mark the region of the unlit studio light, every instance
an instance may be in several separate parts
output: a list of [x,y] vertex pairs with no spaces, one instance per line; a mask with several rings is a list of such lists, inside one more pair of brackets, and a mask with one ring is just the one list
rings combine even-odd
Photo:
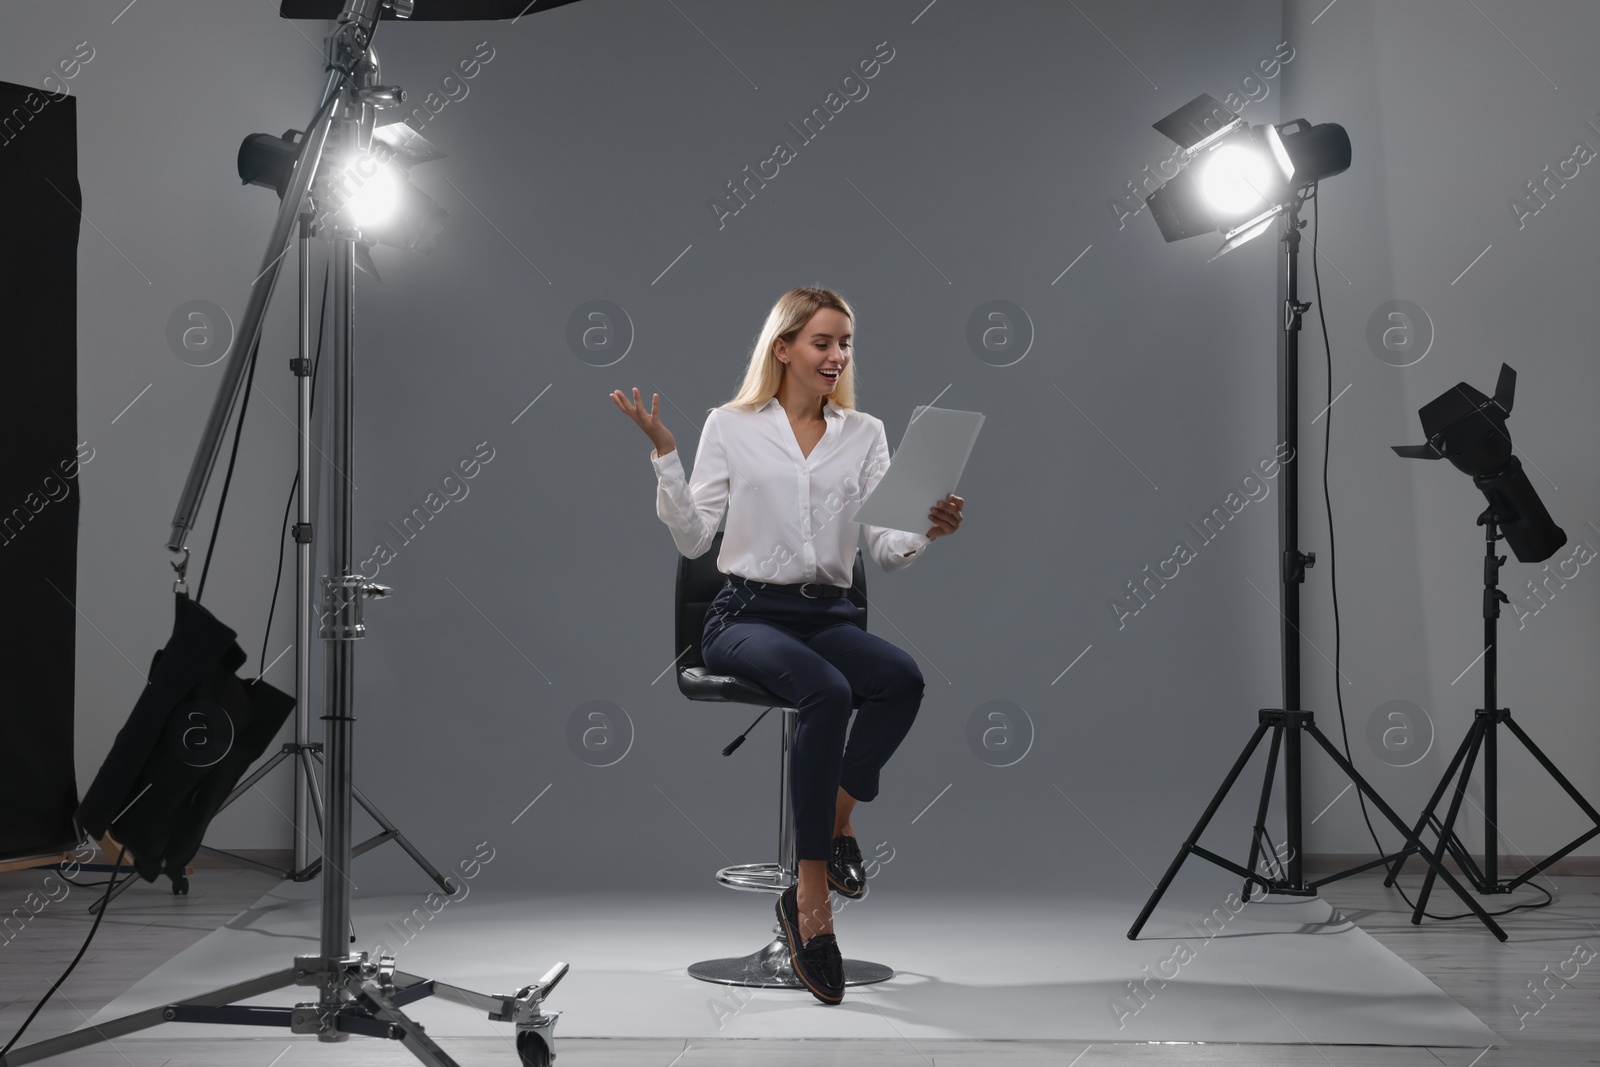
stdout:
[[1567,534],[1553,520],[1513,451],[1507,423],[1514,401],[1516,372],[1503,363],[1493,398],[1463,381],[1419,409],[1419,417],[1428,440],[1423,445],[1391,446],[1401,457],[1433,460],[1446,459],[1469,477],[1485,496],[1509,544],[1519,561],[1536,563],[1546,560],[1567,543]]

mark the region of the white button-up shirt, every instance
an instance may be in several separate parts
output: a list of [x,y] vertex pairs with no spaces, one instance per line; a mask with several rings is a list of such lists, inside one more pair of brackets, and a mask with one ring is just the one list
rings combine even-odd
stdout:
[[778,584],[821,583],[850,588],[854,560],[863,527],[871,556],[887,573],[907,566],[931,543],[925,534],[855,523],[853,514],[882,478],[891,462],[883,422],[875,416],[828,401],[824,404],[825,431],[808,457],[803,455],[785,409],[775,396],[757,411],[713,408],[702,429],[691,480],[686,480],[678,447],[664,456],[650,455],[658,478],[657,515],[669,527],[680,554],[693,559],[708,550],[726,509],[727,525],[717,563],[720,572]]

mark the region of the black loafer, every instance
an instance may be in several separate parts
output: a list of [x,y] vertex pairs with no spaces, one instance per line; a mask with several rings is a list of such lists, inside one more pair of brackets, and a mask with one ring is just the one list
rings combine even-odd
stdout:
[[842,958],[834,933],[816,934],[801,946],[797,904],[797,886],[792,885],[781,894],[776,903],[777,915],[784,933],[793,971],[820,1002],[831,1005],[841,1003],[844,991]]
[[828,883],[833,890],[850,899],[858,899],[866,894],[866,880],[863,868],[863,859],[855,837],[842,835],[833,838],[833,851],[827,867]]

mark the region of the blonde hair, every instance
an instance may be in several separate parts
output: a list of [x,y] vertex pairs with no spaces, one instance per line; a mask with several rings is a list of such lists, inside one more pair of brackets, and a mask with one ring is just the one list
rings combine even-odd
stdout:
[[[761,330],[751,355],[742,384],[735,397],[719,407],[750,410],[759,409],[776,394],[784,372],[784,365],[774,354],[775,344],[780,338],[790,345],[816,312],[822,308],[834,308],[847,316],[853,336],[855,329],[855,317],[852,309],[841,295],[831,290],[812,287],[795,287],[784,293],[772,307]],[[842,407],[853,409],[855,405],[854,389],[855,361],[852,357],[829,398]]]

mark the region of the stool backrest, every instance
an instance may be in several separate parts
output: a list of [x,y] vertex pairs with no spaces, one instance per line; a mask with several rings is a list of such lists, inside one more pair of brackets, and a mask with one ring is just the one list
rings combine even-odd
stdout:
[[[687,668],[704,668],[701,641],[706,615],[710,604],[727,580],[727,576],[718,570],[716,564],[725,531],[717,531],[707,552],[693,559],[679,555],[675,593],[675,655],[681,654],[674,664],[679,672]],[[865,570],[862,555],[858,547],[854,559],[851,591],[846,596],[863,610],[857,624],[866,630],[868,605],[865,590]]]

